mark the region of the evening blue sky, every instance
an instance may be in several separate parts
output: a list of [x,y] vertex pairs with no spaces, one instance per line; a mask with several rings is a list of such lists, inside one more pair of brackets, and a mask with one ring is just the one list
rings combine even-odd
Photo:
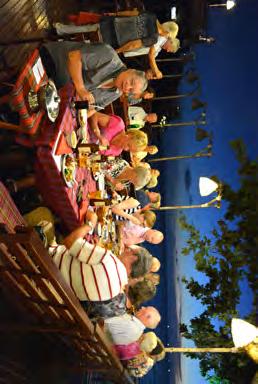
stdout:
[[[216,175],[236,188],[238,183],[237,164],[229,144],[230,140],[243,138],[248,147],[249,154],[253,157],[257,155],[258,131],[257,97],[258,81],[257,25],[258,15],[258,0],[239,0],[235,9],[229,12],[223,9],[213,9],[209,11],[207,33],[216,38],[216,44],[209,46],[200,44],[195,46],[196,59],[194,64],[201,79],[202,92],[199,98],[208,103],[207,112],[207,130],[213,131],[214,136],[213,157],[209,159],[184,160],[162,164],[161,169],[160,187],[163,199],[163,205],[196,204],[210,200],[199,197],[198,186],[198,180],[200,176],[209,176]],[[163,316],[163,324],[157,329],[160,336],[165,335],[167,329],[165,341],[171,345],[175,345],[176,341],[175,297],[171,294],[171,280],[175,275],[175,282],[178,299],[181,295],[181,308],[177,302],[177,312],[181,311],[182,321],[187,322],[193,317],[201,313],[202,307],[181,287],[180,280],[183,275],[197,277],[202,281],[203,277],[194,270],[194,264],[191,258],[180,255],[180,250],[184,243],[184,235],[175,223],[177,214],[172,212],[165,214],[161,212],[159,216],[160,226],[165,223],[166,227],[165,231],[166,241],[158,252],[163,265],[160,278],[166,279],[167,292],[160,293],[154,304],[161,309]],[[204,147],[205,143],[197,143],[194,139],[194,128],[185,127],[176,129],[167,129],[163,135],[162,140],[159,144],[161,155],[174,155],[194,153]],[[175,374],[172,369],[169,377],[169,361],[173,360],[169,355],[165,362],[157,364],[154,374],[148,375],[144,382],[148,384],[156,383],[164,377],[166,369],[167,378],[162,383],[201,384],[207,382],[200,375],[198,362],[187,358],[182,358],[182,380],[174,379]],[[225,209],[225,203],[221,210],[211,209],[197,209],[185,211],[189,220],[204,232],[208,232],[222,215]],[[197,116],[199,111],[191,112],[191,99],[187,98],[181,104],[181,121],[188,121]],[[243,286],[243,297],[240,308],[243,316],[248,309],[250,304],[250,293],[246,286]],[[190,189],[186,190],[185,179],[187,173],[190,178]],[[181,91],[191,90],[190,86],[182,82]],[[154,252],[157,248],[151,247]]]
[[[242,137],[247,145],[249,154],[253,157],[257,156],[258,130],[257,100],[258,78],[257,71],[258,65],[257,42],[257,32],[258,4],[256,0],[245,0],[237,2],[237,7],[230,12],[220,9],[209,11],[208,34],[216,38],[216,45],[208,46],[197,45],[195,49],[196,55],[196,64],[201,77],[202,91],[201,99],[208,102],[207,114],[208,128],[214,132],[214,155],[212,159],[192,160],[179,166],[183,168],[180,174],[184,174],[184,169],[189,168],[192,180],[191,192],[194,203],[204,202],[198,195],[198,176],[210,176],[216,174],[219,178],[236,187],[238,183],[237,164],[228,141]],[[221,212],[214,209],[187,211],[188,219],[204,231],[211,229],[224,210],[222,206]],[[192,360],[183,358],[183,376],[182,383],[187,384],[200,384],[206,382],[199,374],[198,364]],[[185,322],[202,311],[200,304],[192,298],[183,290],[182,295],[182,317]],[[180,275],[198,276],[189,260],[179,255]],[[243,316],[250,307],[250,292],[247,287],[243,286],[243,294],[240,309]],[[185,133],[179,149],[184,153],[190,146],[190,135]],[[177,249],[184,243],[181,232],[177,234]],[[202,280],[201,273],[198,278]]]

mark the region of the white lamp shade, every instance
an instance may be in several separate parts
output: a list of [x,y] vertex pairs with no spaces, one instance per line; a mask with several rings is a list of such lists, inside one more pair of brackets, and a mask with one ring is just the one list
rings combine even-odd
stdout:
[[217,190],[219,185],[214,181],[206,177],[200,177],[199,180],[199,185],[200,195],[203,196],[207,196],[211,194],[212,193]]
[[258,338],[258,328],[251,324],[243,320],[235,318],[233,318],[231,324],[231,331],[233,340],[235,347],[240,348],[245,346],[249,344],[254,341],[257,336]]
[[236,5],[234,0],[227,0],[226,5],[227,10],[230,10],[231,9]]

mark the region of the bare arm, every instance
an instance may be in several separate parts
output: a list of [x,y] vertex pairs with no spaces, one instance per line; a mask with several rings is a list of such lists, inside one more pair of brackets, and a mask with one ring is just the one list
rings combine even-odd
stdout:
[[84,238],[91,230],[92,229],[89,225],[85,224],[86,225],[83,225],[72,232],[63,240],[63,243],[66,247],[68,249],[72,246],[75,241],[80,238]]
[[115,52],[120,53],[130,51],[141,48],[143,46],[142,41],[141,39],[136,39],[138,40],[134,40],[130,41],[119,48],[115,50],[117,51]]
[[91,103],[94,103],[95,101],[94,97],[91,92],[88,91],[85,87],[82,75],[82,60],[81,53],[80,49],[75,51],[71,51],[68,53],[68,57],[67,64],[68,70],[74,84],[77,93],[82,100],[87,100]]
[[139,220],[137,218],[130,214],[128,214],[123,210],[116,208],[112,208],[112,212],[117,215],[123,217],[125,219],[130,221],[134,224],[139,225],[141,224]]
[[125,209],[136,208],[139,204],[138,200],[137,200],[133,198],[130,198],[126,200],[121,202],[122,203],[117,204],[112,207],[112,211],[113,213],[125,218],[125,219],[129,220],[135,224],[140,225],[141,223],[138,218],[132,215],[127,213],[124,211]]
[[[107,126],[110,120],[110,116],[99,112],[97,112],[89,118],[88,119],[89,124],[91,129],[95,135],[103,145],[108,145],[110,143],[102,136],[101,132],[101,128]],[[104,143],[105,140],[105,144]]]
[[154,79],[161,79],[163,75],[162,76],[162,72],[159,69],[156,63],[156,55],[155,48],[156,47],[152,46],[149,51],[148,58],[149,56],[149,63],[152,71],[154,75]]

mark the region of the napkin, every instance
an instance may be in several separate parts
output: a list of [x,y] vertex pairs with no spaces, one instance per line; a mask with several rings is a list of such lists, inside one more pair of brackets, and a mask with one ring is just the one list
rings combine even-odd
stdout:
[[73,152],[72,148],[69,147],[65,138],[64,134],[62,133],[60,136],[55,152],[56,155],[61,155],[66,154],[73,153]]

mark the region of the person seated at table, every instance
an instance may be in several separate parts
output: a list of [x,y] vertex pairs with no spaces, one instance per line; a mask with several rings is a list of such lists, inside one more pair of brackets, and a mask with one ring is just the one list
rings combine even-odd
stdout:
[[149,353],[153,351],[152,350],[156,348],[157,344],[157,338],[154,332],[150,331],[152,332],[147,332],[143,333],[141,337],[136,341],[132,343],[125,345],[116,345],[114,346],[115,350],[118,355],[119,359],[123,361],[123,363],[126,363],[126,360],[129,360],[133,358],[143,352]]
[[129,220],[135,224],[148,226],[149,228],[153,227],[156,220],[156,216],[154,212],[145,210],[143,211],[139,201],[129,196],[125,196],[121,201],[114,205],[113,205],[111,209],[113,214],[114,220],[118,222]]
[[117,221],[121,221],[130,220],[136,224],[141,224],[145,223],[145,219],[150,223],[152,222],[152,227],[156,219],[156,215],[152,212],[146,211],[142,212],[142,208],[138,200],[133,198],[128,195],[121,195],[117,192],[113,192],[113,198],[116,198],[117,203],[113,205],[111,209],[113,214],[114,220]]
[[150,280],[147,281],[143,280],[130,283],[129,284],[125,292],[120,293],[116,296],[108,300],[96,301],[82,301],[81,303],[89,318],[93,321],[104,320],[111,317],[122,315],[131,311],[131,308],[135,307],[139,308],[143,302],[150,300],[155,296],[156,292],[156,285]]
[[125,221],[121,227],[120,229],[122,241],[124,245],[128,246],[142,243],[142,242],[146,241],[153,244],[158,244],[162,242],[164,238],[164,236],[162,232],[158,230],[153,229],[132,223],[131,221]]
[[148,183],[151,177],[151,170],[142,165],[135,167],[130,166],[128,162],[122,159],[119,159],[112,164],[112,165],[107,167],[103,167],[102,171],[106,177],[107,181],[111,183],[115,190],[119,191],[127,187],[131,184],[133,184],[136,190],[141,189]]
[[145,332],[140,338],[137,342],[132,343],[128,345],[115,345],[115,350],[123,364],[126,368],[130,376],[135,377],[142,377],[148,373],[155,363],[164,359],[166,355],[165,348],[162,342],[156,335],[154,332]]
[[135,270],[143,275],[148,272],[157,270],[156,262],[149,252],[142,247],[125,247],[119,260],[111,251],[97,245],[91,244],[83,238],[87,235],[97,223],[97,216],[93,211],[90,216],[91,218],[88,223],[78,228],[65,238],[62,245],[54,244],[49,247],[49,252],[66,281],[72,288],[79,300],[84,301],[98,301],[109,300],[113,298],[124,291],[128,281],[128,276]]
[[135,214],[141,212],[141,206],[139,202],[135,199],[129,196],[121,196],[117,193],[113,196],[115,196],[118,203],[114,204],[111,209],[113,216],[114,220],[118,222],[129,220],[136,224],[141,224],[144,220]]
[[[144,100],[150,100],[154,98],[156,94],[155,90],[152,87],[148,86],[148,88],[141,94],[133,94],[129,93],[127,96],[121,96],[121,98],[120,98],[122,102],[124,101],[124,97],[126,97],[128,105],[133,106],[133,105],[141,103]],[[146,72],[145,70],[145,75],[148,80],[148,77],[146,76]]]
[[[134,93],[138,94],[144,91],[147,87],[148,83],[146,78],[144,72],[132,69],[128,69],[120,59],[113,48],[105,44],[100,43],[96,44],[82,42],[60,41],[55,42],[50,42],[43,45],[39,48],[41,58],[48,77],[53,80],[58,88],[62,87],[70,81],[72,81],[78,95],[81,100],[86,100],[91,104],[95,104],[101,108],[105,107],[117,99],[123,94]],[[88,117],[95,113],[96,109],[93,106],[88,112]]]
[[138,165],[144,167],[147,169],[149,169],[150,173],[151,176],[149,181],[146,185],[147,188],[153,188],[158,185],[158,180],[157,180],[160,174],[160,171],[156,169],[152,169],[149,163],[145,162],[142,162]]
[[138,218],[139,222],[140,220],[140,225],[142,225],[152,229],[156,221],[156,215],[153,211],[149,210],[142,210],[134,213],[134,217]]
[[115,156],[120,155],[122,151],[129,151],[133,153],[141,150],[147,146],[148,140],[148,136],[143,132],[125,132],[125,125],[123,121],[119,116],[115,115],[109,115],[97,112],[88,119],[90,130],[93,134],[93,139],[94,141],[98,140],[100,144],[105,145],[110,147],[106,151],[102,151],[102,154],[108,156],[108,155]]
[[136,341],[141,337],[145,328],[155,329],[159,323],[161,319],[161,317],[158,311],[155,307],[150,306],[148,307],[142,307],[136,312],[134,316],[127,314],[112,317],[105,320],[104,325],[104,330],[107,335],[111,340],[114,345],[127,345]]
[[[102,16],[102,15],[85,12],[80,12],[77,18],[74,14],[73,20],[78,26],[68,25],[58,23],[54,24],[58,35],[94,32],[100,30],[103,42],[107,43],[116,49],[118,53],[123,53],[127,56],[143,55],[148,54],[150,66],[154,73],[156,78],[162,78],[162,73],[158,68],[155,59],[159,52],[163,49],[169,52],[175,53],[181,45],[176,37],[178,32],[178,25],[172,21],[160,24],[155,14],[145,11],[140,13],[137,9],[129,11],[122,11]],[[94,24],[91,23],[95,20]]]
[[139,129],[143,128],[146,122],[151,123],[149,124],[157,122],[158,118],[157,114],[155,113],[151,113],[147,114],[142,107],[134,106],[130,106],[128,109],[129,124],[128,128],[131,129]]
[[133,152],[131,154],[131,158],[133,165],[139,165],[142,161],[147,155],[153,155],[157,153],[158,151],[158,150],[157,146],[153,145],[149,146],[146,146],[143,151]]
[[156,294],[156,286],[151,280],[145,279],[143,277],[142,281],[137,281],[134,285],[130,285],[128,288],[128,297],[133,307],[138,308],[146,301],[148,301],[152,299]]
[[119,257],[125,266],[129,277],[131,279],[141,278],[136,281],[142,281],[140,279],[148,273],[155,273],[159,271],[161,265],[159,260],[151,255],[148,250],[141,246],[133,245],[129,247],[125,247],[122,253]]
[[148,273],[143,277],[146,279],[152,281],[153,284],[157,286],[158,285],[160,284],[160,275],[156,273],[148,272],[150,273]]
[[139,190],[135,191],[135,196],[136,200],[138,200],[142,208],[142,210],[154,209],[158,209],[160,207],[161,201],[161,197],[160,193],[150,191],[141,189],[142,190]]
[[157,186],[158,182],[158,178],[160,174],[160,171],[156,169],[151,169],[151,177],[147,185],[145,186],[148,188],[153,188]]

